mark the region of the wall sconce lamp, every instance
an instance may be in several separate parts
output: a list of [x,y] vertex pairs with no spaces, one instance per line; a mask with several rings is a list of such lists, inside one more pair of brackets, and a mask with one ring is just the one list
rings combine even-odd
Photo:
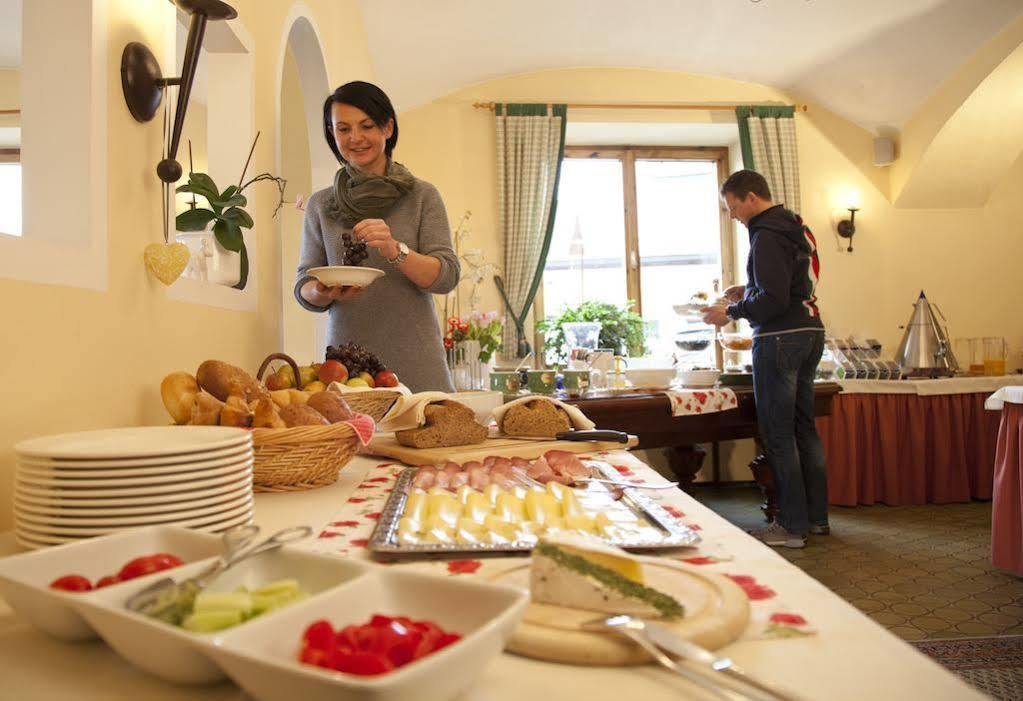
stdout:
[[847,207],[850,214],[849,219],[845,219],[840,221],[837,226],[837,232],[841,237],[849,239],[847,252],[852,252],[852,238],[855,233],[855,213],[860,209],[857,207]]
[[186,114],[187,106],[195,75],[207,21],[234,19],[238,14],[233,7],[219,0],[170,0],[173,4],[190,14],[191,19],[187,38],[181,78],[164,78],[154,54],[143,44],[138,42],[128,43],[122,53],[121,70],[122,88],[128,108],[134,119],[140,122],[147,122],[153,119],[161,103],[164,89],[169,86],[178,86],[178,97],[174,115],[174,122],[166,149],[166,156],[157,166],[157,174],[164,183],[172,184],[181,178],[183,170],[181,164],[176,161],[176,155]]

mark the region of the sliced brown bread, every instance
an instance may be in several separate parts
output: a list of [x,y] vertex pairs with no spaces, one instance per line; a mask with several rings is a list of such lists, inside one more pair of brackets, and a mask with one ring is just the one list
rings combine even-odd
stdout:
[[503,434],[517,436],[554,437],[557,433],[570,430],[571,426],[570,418],[565,410],[553,403],[543,399],[536,399],[510,407],[503,416],[500,428]]
[[426,406],[425,411],[425,425],[417,428],[395,432],[395,438],[401,444],[409,447],[422,448],[448,447],[481,443],[487,438],[487,428],[476,421],[474,412],[463,404],[448,399]]

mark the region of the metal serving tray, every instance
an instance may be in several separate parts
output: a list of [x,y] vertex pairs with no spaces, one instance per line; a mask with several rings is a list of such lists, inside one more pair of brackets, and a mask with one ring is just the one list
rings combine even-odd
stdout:
[[[398,524],[412,488],[412,481],[418,471],[418,467],[408,467],[398,477],[394,489],[384,507],[367,545],[369,551],[390,555],[416,555],[470,553],[478,554],[524,552],[531,551],[536,544],[532,539],[497,544],[481,543],[454,543],[450,544],[430,543],[410,544],[398,542],[397,534]],[[644,520],[659,533],[655,536],[620,539],[604,539],[606,543],[630,550],[649,550],[693,546],[701,540],[696,531],[680,523],[662,507],[643,493],[642,489],[624,486],[622,498],[616,501]],[[609,464],[593,460],[586,461],[603,478],[621,481],[621,475]],[[585,491],[592,493],[603,491],[609,499],[610,492],[605,484],[589,483]]]

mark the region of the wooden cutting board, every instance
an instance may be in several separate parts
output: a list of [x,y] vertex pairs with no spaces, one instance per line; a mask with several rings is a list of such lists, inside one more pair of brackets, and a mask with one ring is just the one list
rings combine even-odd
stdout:
[[[748,597],[737,584],[725,576],[667,560],[642,557],[644,575],[648,585],[667,593],[684,605],[686,613],[681,620],[664,624],[675,634],[711,650],[717,649],[737,639],[746,627],[750,614]],[[634,665],[650,663],[651,659],[641,647],[618,635],[585,630],[580,627],[583,622],[602,617],[600,613],[530,602],[522,621],[506,647],[508,651],[528,657],[563,663],[586,665]],[[502,572],[491,578],[493,582],[529,590],[530,567],[527,563]]]
[[590,453],[600,451],[630,449],[639,443],[635,436],[631,436],[628,444],[606,441],[596,441],[520,440],[504,438],[488,438],[485,442],[471,445],[436,448],[413,448],[399,444],[392,434],[377,434],[361,452],[368,454],[391,458],[411,466],[443,463],[449,460],[461,463],[474,460],[481,461],[487,456],[514,457],[533,459],[541,456],[549,450],[562,450],[574,453]]

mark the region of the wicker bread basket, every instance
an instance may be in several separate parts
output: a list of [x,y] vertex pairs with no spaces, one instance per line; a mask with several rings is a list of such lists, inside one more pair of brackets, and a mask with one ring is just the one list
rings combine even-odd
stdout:
[[[253,482],[256,492],[284,492],[306,490],[333,484],[338,478],[341,470],[359,450],[360,440],[354,428],[346,423],[338,423],[330,425],[300,426],[288,428],[252,428],[254,455]],[[262,380],[262,375],[273,360],[282,360],[290,364],[297,378],[299,373],[296,361],[284,354],[273,354],[264,359],[256,378]],[[368,413],[357,407],[357,403],[345,398],[351,409],[358,413]]]

